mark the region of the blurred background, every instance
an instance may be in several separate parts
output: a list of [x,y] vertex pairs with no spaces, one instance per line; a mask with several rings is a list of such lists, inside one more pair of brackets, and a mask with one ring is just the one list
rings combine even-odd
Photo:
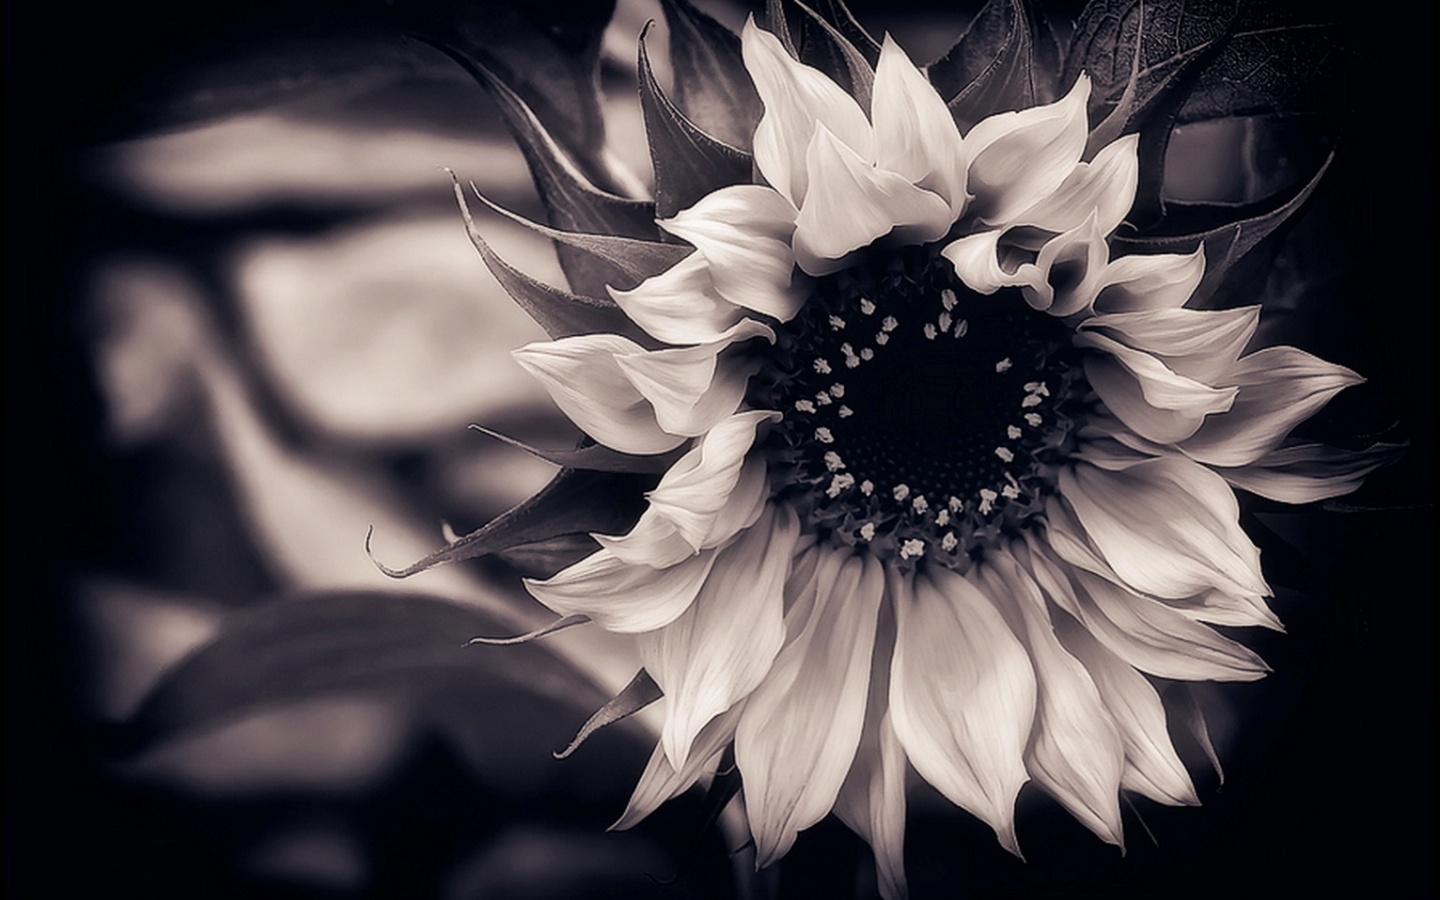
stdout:
[[[549,481],[553,467],[465,427],[474,421],[542,446],[562,446],[574,432],[507,353],[544,334],[507,299],[465,238],[445,167],[506,207],[544,219],[527,170],[488,94],[439,52],[402,36],[400,0],[226,1],[185,8],[145,0],[96,8],[6,6],[6,888],[21,897],[129,890],[151,897],[439,898],[866,897],[875,889],[866,847],[830,820],[805,834],[786,862],[757,882],[731,863],[736,840],[704,824],[700,797],[687,796],[630,833],[608,833],[650,751],[644,722],[608,728],[563,762],[551,757],[637,667],[625,643],[581,628],[525,647],[464,647],[470,636],[519,633],[546,619],[517,585],[525,560],[458,565],[393,583],[364,554],[367,528],[378,560],[403,565],[510,507]],[[1411,452],[1340,503],[1293,512],[1256,503],[1247,508],[1289,634],[1246,635],[1276,670],[1266,681],[1175,699],[1203,709],[1226,770],[1223,785],[1196,745],[1184,745],[1205,807],[1129,809],[1124,859],[1031,790],[1020,797],[1022,862],[1006,855],[980,825],[923,793],[913,806],[906,854],[916,897],[1251,896],[1357,878],[1379,895],[1406,896],[1427,877],[1432,833],[1432,302],[1430,27],[1352,8],[1312,9],[1327,38],[1306,64],[1314,110],[1182,126],[1171,147],[1165,192],[1174,199],[1241,204],[1303,185],[1333,149],[1336,159],[1304,213],[1255,253],[1234,302],[1264,302],[1267,342],[1296,342],[1371,379],[1339,397],[1310,427],[1337,441],[1409,440]],[[659,2],[623,0],[607,25],[598,5],[477,3],[458,7],[476,29],[538,28],[558,43],[598,33],[607,148],[642,189],[651,179],[635,86],[635,36],[652,17],[651,58],[667,83]],[[852,3],[873,34],[890,30],[918,62],[939,57],[968,24],[976,4]],[[501,255],[543,281],[564,283],[549,243],[492,214],[480,226]],[[737,30],[744,6],[697,4]],[[1062,29],[1081,3],[1042,4]],[[1273,60],[1282,82],[1297,60]]]

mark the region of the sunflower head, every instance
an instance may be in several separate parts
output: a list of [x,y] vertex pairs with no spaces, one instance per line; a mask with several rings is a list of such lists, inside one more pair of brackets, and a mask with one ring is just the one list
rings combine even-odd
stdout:
[[[608,722],[663,694],[664,729],[621,825],[628,826],[707,775],[732,751],[760,866],[783,856],[800,832],[833,811],[872,844],[887,897],[905,893],[901,855],[908,770],[987,824],[1015,852],[1014,798],[1031,779],[1106,842],[1121,844],[1121,790],[1175,805],[1198,802],[1169,738],[1153,677],[1187,681],[1259,679],[1268,669],[1259,657],[1212,625],[1278,627],[1255,546],[1240,527],[1236,488],[1281,502],[1306,503],[1348,492],[1394,448],[1347,452],[1290,439],[1291,430],[1359,376],[1291,346],[1254,348],[1259,307],[1211,308],[1198,302],[1234,260],[1237,230],[1219,259],[1213,233],[1151,239],[1127,223],[1141,183],[1140,135],[1156,93],[1140,91],[1138,68],[1120,97],[1096,98],[1086,70],[1046,67],[1041,54],[967,76],[965,43],[925,72],[889,36],[875,42],[834,2],[825,17],[799,6],[801,49],[775,3],[768,28],[748,19],[738,38],[682,1],[665,4],[675,56],[703,78],[677,82],[678,104],[659,88],[640,45],[641,96],[656,178],[654,204],[606,191],[569,159],[521,97],[481,65],[470,64],[501,101],[551,209],[551,225],[527,223],[557,242],[570,288],[544,284],[507,265],[469,225],[486,264],[552,336],[514,353],[584,434],[576,450],[540,451],[565,467],[535,501],[411,567],[585,533],[585,555],[525,584],[566,625],[585,622],[636,636],[645,670],[601,717]],[[597,487],[641,501],[618,529]],[[1000,16],[1034,38],[1020,5],[990,4],[980,17]],[[1273,229],[1303,195],[1255,227]]]

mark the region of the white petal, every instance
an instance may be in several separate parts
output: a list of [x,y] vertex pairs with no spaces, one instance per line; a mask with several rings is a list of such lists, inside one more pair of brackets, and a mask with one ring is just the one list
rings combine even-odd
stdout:
[[1232,369],[1241,352],[1253,336],[1259,321],[1260,306],[1251,306],[1227,310],[1160,309],[1138,312],[1099,314],[1081,323],[1079,329],[1101,333],[1127,346],[1144,351],[1162,360],[1168,368],[1178,374],[1206,384],[1215,384]]
[[893,728],[888,710],[889,678],[895,638],[894,611],[887,605],[882,605],[877,631],[875,652],[872,658],[865,727],[852,765],[835,803],[834,813],[850,828],[872,845],[881,895],[888,900],[901,900],[907,893],[903,854],[906,804],[905,789],[906,757]]
[[707,259],[697,250],[666,271],[647,279],[631,291],[622,291],[607,287],[610,295],[628,317],[653,337],[671,344],[696,344],[717,340],[724,332],[742,319],[745,309],[724,299],[714,287]]
[[774,332],[767,326],[750,319],[745,319],[725,331],[717,340],[691,347],[651,351],[639,350],[617,356],[616,362],[632,384],[653,406],[655,419],[664,430],[675,435],[699,436],[736,410],[744,394],[749,377],[758,369],[758,362],[722,357],[721,353],[733,344],[759,337],[774,341]]
[[758,28],[749,16],[741,34],[743,61],[765,108],[753,141],[755,164],[768,183],[799,209],[807,196],[808,176],[805,155],[817,123],[825,125],[838,139],[867,161],[873,160],[873,138],[869,121],[851,96],[821,72],[794,60],[775,36]]
[[966,203],[966,165],[960,134],[944,101],[894,40],[887,34],[884,39],[876,71],[871,104],[871,119],[874,125],[876,162],[879,167],[901,175],[913,184],[931,190],[947,202],[952,222],[959,217]]
[[895,731],[917,772],[949,799],[994,827],[1001,844],[1018,855],[1014,826],[1014,801],[1027,778],[1022,756],[1032,729],[1036,700],[1035,680],[1029,657],[982,590],[949,570],[936,568],[909,581],[897,575],[889,581],[897,618],[897,636],[890,688],[890,710]]
[[1239,360],[1222,382],[1238,386],[1240,392],[1228,414],[1210,418],[1181,448],[1188,455],[1203,462],[1221,466],[1242,466],[1253,462],[1277,447],[1295,426],[1315,413],[1340,390],[1363,381],[1355,372],[1292,347],[1278,346],[1266,348]]
[[729,302],[787,321],[797,312],[805,297],[790,287],[794,262],[790,247],[797,210],[775,190],[761,185],[732,185],[706,195],[694,205],[659,223],[662,228],[694,245],[708,262],[714,289]]
[[1090,87],[1089,75],[1082,74],[1067,96],[1051,104],[991,116],[976,124],[965,138],[965,151],[970,160],[967,187],[975,199],[971,208],[988,224],[1007,224],[1026,209],[1060,188],[1080,160],[1088,135],[1086,108]]
[[1121,846],[1123,830],[1119,805],[1119,792],[1125,756],[1118,729],[1085,668],[1061,646],[1055,634],[1043,596],[1035,583],[1005,551],[996,551],[976,571],[1002,610],[1009,610],[1012,628],[1030,653],[1038,689],[1035,725],[1025,757],[1028,772],[1078,819],[1104,841]]
[[1073,339],[1074,345],[1099,351],[1085,356],[1083,363],[1087,378],[1108,409],[1127,426],[1145,438],[1163,444],[1177,443],[1194,435],[1210,415],[1226,412],[1236,400],[1238,390],[1232,387],[1214,387],[1176,373],[1155,356],[1126,346],[1098,332],[1081,329]]
[[1260,572],[1259,553],[1238,524],[1238,507],[1232,491],[1219,476],[1201,466],[1175,457],[1142,462],[1123,471],[1109,472],[1082,463],[1061,471],[1059,491],[1110,568],[1135,591],[1163,598],[1186,598],[1211,588],[1255,596],[1271,594]]
[[1090,163],[1078,163],[1058,189],[1016,217],[1013,225],[1030,225],[1054,232],[1063,232],[1079,226],[1093,211],[1101,235],[1109,235],[1121,222],[1133,204],[1138,182],[1138,134],[1124,136],[1101,149]]
[[701,777],[714,772],[723,749],[730,743],[743,705],[742,701],[707,724],[694,741],[684,766],[678,771],[671,765],[662,743],[658,742],[622,816],[611,826],[611,830],[625,830],[639,823],[663,803],[685,791]]
[[1043,273],[1032,263],[1022,263],[1012,272],[1007,272],[999,261],[999,241],[1003,234],[1002,230],[997,229],[969,235],[952,242],[942,250],[942,255],[953,264],[958,277],[971,289],[987,296],[1003,287],[1027,285],[1038,288],[1043,282]]
[[884,586],[881,564],[873,559],[825,551],[831,559],[822,559],[815,592],[802,623],[793,611],[786,621],[792,638],[780,653],[764,682],[751,694],[736,732],[735,755],[744,783],[745,800],[759,866],[765,866],[788,851],[799,831],[818,822],[833,806],[853,760],[864,724],[877,617]]
[[[595,539],[622,561],[657,568],[667,567],[730,536],[716,537],[717,522],[734,523],[737,514],[723,515],[738,484],[759,423],[780,418],[778,412],[750,411],[733,415],[716,425],[698,444],[677,461],[648,495],[649,505],[630,532],[622,536],[594,535]],[[741,498],[747,512],[754,502],[753,495]]]
[[947,203],[935,193],[914,186],[904,177],[873,166],[841,141],[822,124],[815,130],[806,159],[813,181],[797,219],[794,240],[795,258],[801,269],[812,275],[827,274],[843,267],[842,257],[893,231],[908,242],[920,243],[941,237],[953,222]]
[[1121,786],[1165,805],[1199,805],[1192,783],[1169,738],[1163,706],[1156,691],[1144,677],[1100,645],[1084,628],[1064,615],[1055,615],[1054,620],[1056,631],[1066,649],[1084,664],[1118,728],[1125,751],[1126,767]]
[[1188,300],[1203,278],[1205,263],[1202,245],[1190,254],[1136,254],[1119,257],[1111,262],[1105,271],[1094,304],[1098,312],[1123,312],[1178,308]]
[[512,356],[545,387],[562,411],[585,432],[602,444],[623,452],[639,454],[662,453],[683,444],[684,437],[665,433],[656,421],[654,410],[621,370],[615,356],[642,351],[637,344],[617,335],[591,334],[565,338],[557,341],[533,343],[512,352]]
[[1272,450],[1251,464],[1236,468],[1218,469],[1218,473],[1233,485],[1261,496],[1291,504],[1309,503],[1346,494],[1357,488],[1366,474],[1394,458],[1400,449],[1394,445],[1378,444],[1361,451],[1350,451],[1313,443]]
[[715,564],[697,598],[685,613],[663,628],[637,636],[637,643],[642,663],[670,701],[661,741],[672,767],[683,770],[693,741],[704,726],[751,692],[764,677],[784,641],[783,591],[798,530],[797,520],[788,507],[772,507],[759,521],[718,553]]
[[1023,288],[1022,293],[1032,307],[1058,317],[1070,316],[1088,308],[1095,297],[1108,257],[1108,248],[1093,210],[1078,226],[1049,240],[1041,247],[1034,264],[1042,275],[1038,283]]
[[561,615],[585,614],[609,631],[626,633],[644,632],[667,625],[684,612],[694,600],[714,564],[715,550],[706,550],[664,569],[627,563],[604,548],[545,580],[525,579],[525,587],[538,600]]

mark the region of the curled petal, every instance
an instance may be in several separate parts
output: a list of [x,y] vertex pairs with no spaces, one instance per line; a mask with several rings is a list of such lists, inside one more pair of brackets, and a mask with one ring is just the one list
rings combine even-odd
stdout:
[[1121,256],[1110,263],[1105,270],[1094,304],[1096,312],[1136,312],[1178,308],[1189,299],[1202,279],[1205,271],[1203,245],[1190,254],[1136,254]]
[[873,559],[830,552],[820,562],[821,573],[803,619],[793,609],[786,624],[793,624],[791,641],[782,649],[765,681],[751,694],[736,733],[735,754],[744,782],[745,801],[760,867],[787,853],[799,831],[817,822],[831,810],[850,769],[863,730],[878,611],[884,588],[882,565]]
[[[1179,458],[1160,458],[1136,464],[1122,471],[1107,471],[1081,463],[1061,471],[1059,493],[1074,511],[1076,520],[1112,571],[1137,592],[1163,598],[1187,598],[1210,589],[1254,596],[1270,595],[1259,566],[1259,553],[1238,524],[1239,509],[1233,493],[1222,478],[1204,467]],[[1067,554],[1070,543],[1056,542],[1056,549],[1068,562],[1086,568],[1084,558],[1071,560]],[[1064,526],[1061,518],[1049,522],[1052,530]]]
[[952,220],[948,204],[936,194],[911,184],[906,178],[870,164],[821,124],[816,128],[806,158],[813,183],[800,210],[794,237],[794,255],[801,269],[812,275],[828,274],[843,267],[842,257],[894,231],[917,243],[937,239],[948,230]]
[[1019,855],[1014,829],[1014,801],[1027,776],[1023,760],[1035,713],[1036,685],[1030,658],[984,592],[969,581],[943,568],[907,579],[896,574],[889,580],[897,618],[897,636],[891,675],[890,706],[894,729],[917,772],[949,799],[994,827],[1001,844]]
[[542,384],[563,412],[584,431],[600,443],[619,451],[636,454],[657,454],[673,449],[686,439],[682,436],[667,434],[656,421],[654,410],[623,372],[615,357],[640,352],[640,346],[623,337],[607,334],[576,335],[553,342],[534,343],[511,352],[516,361]]
[[1315,413],[1339,391],[1364,380],[1347,367],[1330,363],[1294,347],[1278,346],[1263,349],[1239,360],[1224,379],[1224,383],[1235,385],[1239,392],[1230,411],[1225,415],[1211,418],[1191,437],[1179,446],[1186,454],[1199,461],[1219,466],[1243,466],[1256,461],[1279,445],[1295,426]]
[[703,727],[752,691],[766,675],[784,640],[783,593],[799,525],[790,508],[770,506],[755,524],[719,552],[714,566],[693,605],[666,627],[637,636],[640,659],[670,700],[661,739],[668,759],[677,772],[685,767],[692,743]]
[[1044,280],[1043,274],[1034,263],[1022,263],[1012,271],[1008,271],[1002,266],[999,255],[999,242],[1003,232],[997,229],[965,236],[951,243],[942,250],[942,255],[954,266],[957,276],[972,290],[985,295],[993,294],[1002,287],[1025,286],[1038,289]]
[[632,384],[652,405],[656,421],[666,431],[676,435],[697,436],[705,433],[721,419],[733,413],[742,399],[750,375],[754,374],[758,364],[721,354],[731,345],[758,337],[774,341],[774,332],[767,326],[750,319],[744,319],[724,332],[717,340],[693,347],[629,353],[615,357],[618,364]]
[[1107,236],[1119,225],[1133,204],[1138,182],[1138,135],[1125,135],[1103,148],[1090,163],[1078,162],[1058,189],[1015,217],[1012,225],[1029,225],[1055,232],[1065,232],[1082,224],[1089,213],[1095,214],[1099,232]]
[[1177,308],[1135,312],[1099,314],[1082,322],[1079,329],[1100,333],[1130,347],[1147,352],[1163,361],[1169,369],[1180,375],[1207,384],[1215,384],[1228,373],[1255,332],[1259,320],[1260,306],[1251,306],[1228,310],[1196,310]]
[[937,193],[948,204],[951,222],[958,218],[966,203],[966,164],[960,134],[944,101],[894,40],[887,34],[884,39],[876,71],[871,106],[871,118],[874,127],[876,162],[880,168],[899,174],[913,184]]
[[1071,174],[1084,149],[1088,133],[1086,110],[1090,87],[1089,76],[1082,74],[1070,92],[1056,103],[990,116],[976,124],[963,141],[969,161],[967,188],[975,198],[971,208],[988,224],[1010,224],[1018,215],[1058,189]]
[[754,134],[753,148],[756,166],[769,184],[799,209],[806,198],[810,180],[805,154],[818,123],[823,125],[864,160],[873,161],[873,137],[869,120],[851,96],[820,71],[793,59],[775,36],[758,28],[749,16],[742,31],[742,58],[766,109]]
[[1207,416],[1224,412],[1232,407],[1238,393],[1235,387],[1215,387],[1176,373],[1154,355],[1128,347],[1111,338],[1092,330],[1082,330],[1075,335],[1074,344],[1100,352],[1085,355],[1084,368],[1087,379],[1111,412],[1128,427],[1144,438],[1164,445],[1186,440],[1200,430]]
[[624,633],[644,632],[665,626],[683,613],[694,600],[714,564],[716,550],[706,550],[663,569],[626,562],[607,549],[603,548],[545,580],[525,579],[525,587],[538,600],[561,615],[586,614],[607,630]]
[[714,286],[708,261],[698,250],[686,257],[666,271],[647,279],[630,292],[607,288],[611,297],[628,317],[653,337],[671,344],[698,344],[717,340],[743,318],[744,310],[721,296]]
[[741,484],[747,456],[760,423],[778,418],[780,414],[767,411],[750,411],[731,416],[715,426],[696,446],[680,458],[648,495],[649,505],[630,532],[622,536],[594,535],[595,539],[622,561],[645,567],[660,568],[670,566],[708,547],[713,547],[735,533],[717,534],[717,525],[745,527],[750,523],[743,520],[753,506],[753,476],[745,481],[752,486],[735,498],[740,502],[726,514],[736,487]]
[[1080,225],[1048,241],[1041,247],[1034,265],[1042,274],[1037,283],[1024,286],[1021,292],[1032,307],[1058,317],[1066,317],[1086,309],[1094,298],[1108,258],[1108,249],[1093,210]]
[[793,264],[790,242],[795,228],[796,209],[774,189],[759,185],[732,185],[706,195],[694,205],[659,223],[664,229],[694,245],[709,264],[710,276],[716,292],[729,302],[787,321],[795,315],[804,298],[790,289]]

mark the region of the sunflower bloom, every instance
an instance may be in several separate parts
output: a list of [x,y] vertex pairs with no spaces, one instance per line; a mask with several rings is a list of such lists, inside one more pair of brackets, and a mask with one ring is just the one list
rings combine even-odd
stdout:
[[743,65],[764,108],[752,135],[754,182],[723,184],[657,222],[671,239],[648,276],[606,284],[608,298],[568,298],[624,314],[615,332],[555,327],[556,338],[514,352],[590,440],[584,451],[614,470],[654,471],[641,514],[624,530],[591,534],[599,549],[548,577],[526,580],[531,595],[566,619],[635,635],[645,670],[663,692],[663,732],[619,825],[625,828],[714,771],[731,750],[760,866],[784,856],[801,832],[833,811],[873,846],[885,896],[905,894],[902,854],[907,769],[993,828],[1001,844],[1017,854],[1016,793],[1031,779],[1106,843],[1122,844],[1121,790],[1174,806],[1199,803],[1170,739],[1152,676],[1183,681],[1248,681],[1265,676],[1265,662],[1211,625],[1279,628],[1257,550],[1240,526],[1236,488],[1286,503],[1311,502],[1351,491],[1381,457],[1291,441],[1291,430],[1360,376],[1291,346],[1252,349],[1260,308],[1199,309],[1186,306],[1207,272],[1204,251],[1119,255],[1111,241],[1137,196],[1137,136],[1126,134],[1087,152],[1089,79],[1083,74],[1054,102],[988,115],[963,131],[925,74],[886,36],[866,83],[867,104],[749,20],[739,38]]

